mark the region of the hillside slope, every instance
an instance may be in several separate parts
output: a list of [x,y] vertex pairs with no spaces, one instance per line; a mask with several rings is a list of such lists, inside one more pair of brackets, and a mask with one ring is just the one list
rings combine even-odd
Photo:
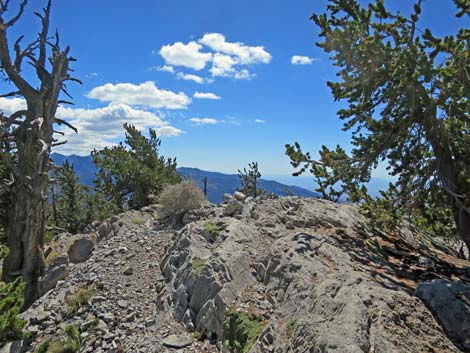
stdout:
[[[203,178],[207,177],[208,181],[207,186],[207,195],[210,202],[217,203],[222,202],[224,193],[233,194],[240,186],[240,180],[237,174],[226,174],[215,172],[210,172],[194,168],[180,167],[182,168],[178,168],[178,172],[183,178],[192,180],[202,188],[203,186]],[[287,185],[271,180],[260,179],[259,183],[259,187],[267,193],[283,196],[319,197],[319,194],[297,186]]]
[[[178,173],[184,178],[193,180],[198,185],[202,188],[203,186],[202,178],[207,177],[208,181],[207,190],[207,197],[210,202],[215,203],[219,203],[223,200],[223,196],[226,192],[231,194],[240,187],[240,180],[237,175],[233,175],[206,171],[200,169],[182,167],[177,169]],[[82,183],[89,186],[93,186],[93,181],[96,170],[92,162],[91,156],[79,156],[73,155],[69,156],[53,153],[51,157],[56,165],[60,166],[67,160],[73,164],[77,175]],[[269,194],[273,193],[282,196],[286,196],[291,195],[305,197],[319,197],[318,193],[296,186],[286,185],[275,181],[260,179],[260,188],[264,190]]]
[[[178,228],[161,217],[158,205],[120,215],[104,223],[94,225],[96,233],[64,239],[55,248],[58,253],[43,281],[46,290],[59,279],[63,280],[23,315],[29,321],[28,330],[37,334],[34,347],[48,338],[56,337],[68,323],[78,327],[83,338],[83,352],[174,352],[176,347],[182,352],[228,352],[227,347],[238,347],[245,352],[298,353],[302,352],[379,353],[470,352],[470,262],[456,258],[455,253],[439,242],[422,234],[418,242],[408,228],[390,235],[370,228],[355,206],[295,197],[267,197],[245,202],[240,198],[221,205],[209,205],[186,214]],[[90,300],[71,312],[65,304],[70,295],[85,287],[93,290]],[[67,264],[72,257],[77,264]]]

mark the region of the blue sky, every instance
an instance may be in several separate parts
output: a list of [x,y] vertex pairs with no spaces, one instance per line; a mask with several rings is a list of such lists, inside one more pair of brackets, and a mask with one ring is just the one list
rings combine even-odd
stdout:
[[[305,150],[315,152],[324,144],[332,146],[338,143],[348,148],[350,134],[341,131],[342,122],[335,115],[341,104],[334,102],[325,82],[335,78],[335,70],[328,58],[314,43],[319,40],[317,27],[308,19],[312,13],[324,11],[327,2],[323,0],[250,0],[229,1],[225,0],[133,0],[99,0],[95,1],[57,0],[53,2],[52,28],[59,28],[62,43],[71,45],[72,54],[79,60],[73,66],[84,85],[69,84],[69,90],[74,97],[75,107],[62,109],[59,115],[72,121],[79,129],[79,135],[68,134],[69,144],[54,150],[60,153],[85,155],[94,147],[102,147],[119,141],[123,135],[120,125],[126,120],[142,128],[155,127],[163,139],[161,151],[164,155],[177,157],[179,165],[223,172],[234,173],[251,161],[258,161],[263,175],[289,175],[292,171],[288,158],[284,156],[284,144],[299,141]],[[436,34],[453,33],[465,20],[456,21],[451,0],[429,0],[424,4],[422,27],[431,27]],[[30,14],[39,1],[35,1],[27,9],[28,14],[11,34],[36,33],[40,25]],[[0,104],[4,111],[12,110],[22,102],[3,99]],[[385,172],[379,171],[376,175],[383,177]],[[410,1],[400,1],[405,5]]]

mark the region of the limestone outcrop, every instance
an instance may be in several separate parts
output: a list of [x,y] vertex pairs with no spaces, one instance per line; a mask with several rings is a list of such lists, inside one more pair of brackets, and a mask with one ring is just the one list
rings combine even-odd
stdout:
[[160,217],[157,205],[125,213],[101,224],[95,224],[96,243],[80,245],[80,261],[58,256],[50,267],[48,285],[44,287],[45,295],[22,315],[28,322],[27,329],[35,338],[28,352],[34,352],[44,340],[58,338],[68,324],[79,330],[83,352],[112,353],[129,352],[201,352],[298,353],[302,352],[377,353],[467,352],[468,348],[470,273],[470,262],[457,258],[455,251],[439,241],[408,227],[391,234],[370,228],[355,206],[313,199],[267,196],[256,199],[227,195],[222,205],[208,205],[183,215],[179,224]]

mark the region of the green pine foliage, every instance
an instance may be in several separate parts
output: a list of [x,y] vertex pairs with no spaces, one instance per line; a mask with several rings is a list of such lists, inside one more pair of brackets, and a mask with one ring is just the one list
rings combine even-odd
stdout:
[[[24,301],[23,298],[23,292],[25,285],[20,277],[13,282],[7,283],[0,281],[0,346],[10,341],[21,339],[23,335],[22,330],[27,323],[19,318],[19,314]],[[9,250],[5,247],[2,247],[0,251],[0,258],[2,259],[7,256]]]
[[176,159],[168,158],[158,155],[161,141],[157,136],[155,130],[149,128],[149,137],[144,136],[137,128],[132,125],[124,124],[126,140],[111,148],[107,147],[101,150],[94,150],[92,154],[93,162],[99,169],[95,179],[95,183],[97,191],[108,205],[112,213],[120,212],[126,209],[132,208],[136,209],[150,204],[161,191],[165,185],[179,182],[180,178],[176,171]]
[[251,348],[263,330],[264,324],[261,318],[255,316],[242,313],[232,310],[226,313],[223,324],[223,343],[230,353],[245,353],[249,352]]
[[256,162],[251,162],[248,166],[248,170],[246,167],[242,170],[244,171],[238,170],[238,175],[241,182],[241,186],[238,190],[248,196],[256,197],[264,192],[258,186],[259,180],[261,177],[261,173],[259,172],[258,163]]
[[364,184],[370,177],[360,171],[360,166],[352,162],[344,149],[337,145],[335,150],[329,150],[324,144],[319,152],[320,159],[317,161],[312,158],[309,152],[304,153],[297,142],[293,145],[286,145],[286,154],[290,159],[291,165],[295,168],[299,168],[293,174],[293,176],[299,176],[308,171],[313,175],[316,186],[316,191],[320,194],[322,198],[333,202],[339,202],[342,197],[347,195],[350,201],[359,201],[366,192]]
[[57,194],[54,196],[55,200],[56,213],[54,217],[57,226],[64,228],[72,233],[77,233],[86,226],[85,214],[84,210],[85,202],[85,194],[83,186],[80,184],[73,165],[70,165],[67,160],[57,171],[55,175],[57,190]]
[[[337,113],[344,122],[344,130],[352,130],[352,147],[351,156],[341,166],[346,172],[343,178],[358,190],[360,183],[369,179],[372,170],[381,162],[389,162],[389,172],[397,178],[396,188],[388,193],[387,197],[393,197],[393,204],[404,214],[424,227],[443,232],[459,233],[470,249],[470,179],[468,171],[470,156],[468,149],[470,142],[470,78],[468,67],[470,60],[470,29],[463,28],[453,35],[438,37],[420,22],[422,0],[417,0],[410,8],[411,12],[409,16],[387,9],[383,0],[376,0],[365,6],[357,0],[329,0],[326,12],[322,14],[313,14],[312,19],[319,28],[322,40],[318,45],[327,53],[338,68],[338,81],[327,83],[336,101],[345,101],[346,106]],[[469,0],[453,0],[457,8],[457,16],[470,16]],[[357,199],[361,197],[360,193],[353,196]],[[375,202],[366,197],[366,202]],[[438,222],[438,226],[431,225]]]

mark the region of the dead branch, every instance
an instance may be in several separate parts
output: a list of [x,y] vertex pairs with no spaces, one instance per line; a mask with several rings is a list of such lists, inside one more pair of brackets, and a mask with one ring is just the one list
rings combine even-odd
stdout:
[[12,91],[14,92],[10,92],[5,94],[0,95],[1,98],[3,98],[19,96],[21,95],[21,92],[19,91]]
[[66,140],[56,143],[51,144],[51,147],[55,147],[66,144],[68,141],[69,140]]
[[[24,11],[24,9],[27,4],[28,0],[23,0],[16,15],[5,24],[6,27],[10,27],[16,23],[19,18],[20,18]],[[6,6],[8,6],[8,2],[10,1],[6,1]]]
[[63,124],[68,127],[75,131],[75,133],[78,133],[78,130],[72,125],[64,120],[57,118],[56,119],[55,117],[54,122],[60,125]]

